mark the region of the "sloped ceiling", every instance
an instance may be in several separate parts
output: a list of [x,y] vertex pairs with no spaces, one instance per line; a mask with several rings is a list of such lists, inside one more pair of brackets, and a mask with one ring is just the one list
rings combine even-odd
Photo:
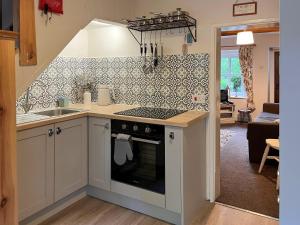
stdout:
[[125,18],[131,17],[130,4],[127,4],[132,0],[64,0],[64,15],[60,16],[54,15],[51,23],[47,24],[45,22],[46,18],[41,16],[41,13],[38,9],[38,0],[35,0],[35,10],[36,28],[37,48],[38,64],[35,66],[19,67],[19,55],[17,51],[16,56],[16,75],[17,81],[16,85],[17,89],[17,96],[20,96],[24,91],[60,52],[76,34],[92,20],[96,18],[118,22]]

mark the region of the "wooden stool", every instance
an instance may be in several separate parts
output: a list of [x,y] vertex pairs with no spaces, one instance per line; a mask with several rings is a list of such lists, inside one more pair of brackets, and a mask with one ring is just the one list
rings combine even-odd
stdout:
[[[276,160],[279,164],[279,156],[268,156],[270,148],[270,147],[279,151],[280,144],[279,139],[266,139],[266,143],[267,145],[264,152],[258,172],[261,173],[264,166],[265,162],[267,159],[271,159]],[[277,182],[276,187],[277,191],[279,188],[279,184],[280,180],[279,169],[277,172]]]

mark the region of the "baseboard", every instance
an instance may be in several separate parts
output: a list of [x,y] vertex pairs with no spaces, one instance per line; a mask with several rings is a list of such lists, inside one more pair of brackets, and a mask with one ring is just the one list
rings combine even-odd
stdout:
[[48,207],[29,217],[20,222],[19,225],[37,225],[46,220],[52,216],[58,213],[64,209],[78,201],[83,198],[87,196],[87,188],[85,187],[77,191],[62,199]]
[[145,203],[141,201],[134,199],[115,193],[107,191],[97,188],[91,186],[87,186],[87,194],[90,196],[121,206],[141,213],[173,224],[180,225],[181,223],[181,215],[179,214],[160,207]]
[[167,222],[172,224],[181,225],[181,215],[179,214],[160,207],[145,203],[139,200],[134,199],[115,193],[107,191],[97,188],[90,186],[88,186],[77,191],[57,202],[20,222],[19,225],[37,225],[43,222],[49,218],[60,212],[71,205],[88,195],[92,197],[100,199],[132,210],[141,213]]

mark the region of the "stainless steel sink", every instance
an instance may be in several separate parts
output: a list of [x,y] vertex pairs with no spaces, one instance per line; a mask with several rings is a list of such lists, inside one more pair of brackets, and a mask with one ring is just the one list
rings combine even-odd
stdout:
[[81,111],[82,110],[68,109],[60,109],[62,108],[58,109],[49,110],[45,111],[37,112],[34,114],[41,115],[49,116],[51,117],[56,116],[60,116],[68,114],[77,113]]

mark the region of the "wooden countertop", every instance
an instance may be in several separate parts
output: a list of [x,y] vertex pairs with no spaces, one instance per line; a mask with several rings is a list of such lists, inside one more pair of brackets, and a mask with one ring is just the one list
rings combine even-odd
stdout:
[[204,119],[208,116],[208,112],[202,111],[188,111],[184,113],[178,115],[166,120],[146,118],[128,116],[118,115],[114,114],[114,113],[134,108],[139,107],[135,105],[115,104],[107,106],[99,106],[95,104],[91,105],[89,109],[86,108],[81,104],[70,105],[69,109],[70,108],[75,109],[79,109],[84,110],[80,112],[67,115],[54,117],[50,117],[46,119],[17,125],[17,131],[43,126],[51,124],[65,121],[80,118],[86,116],[114,119],[130,121],[145,123],[165,125],[171,126],[182,127],[187,127],[194,123],[194,122],[199,120]]

